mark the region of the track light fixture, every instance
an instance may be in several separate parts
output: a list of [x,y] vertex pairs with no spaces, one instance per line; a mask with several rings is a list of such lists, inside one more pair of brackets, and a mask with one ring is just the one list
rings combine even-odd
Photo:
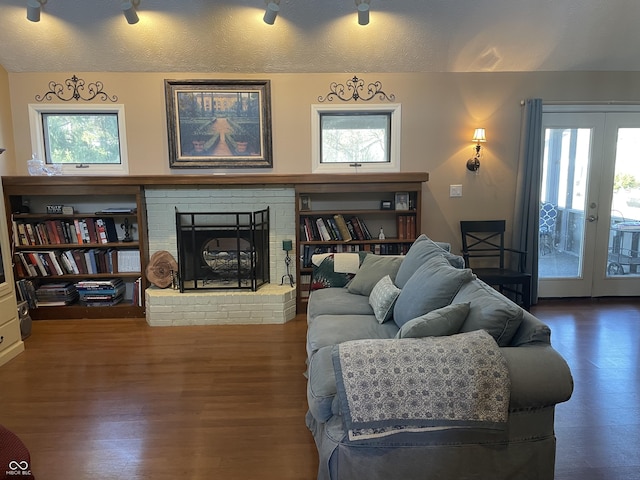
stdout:
[[358,24],[363,26],[369,24],[369,13],[370,9],[369,0],[361,0],[360,2],[356,2],[357,6],[358,18]]
[[41,10],[42,6],[47,0],[28,0],[27,5],[27,19],[32,22],[40,22]]
[[270,1],[267,6],[265,12],[263,19],[264,22],[269,25],[273,25],[279,12],[279,4],[273,1]]
[[126,19],[129,24],[133,25],[139,22],[139,18],[136,11],[136,7],[139,5],[139,1],[133,0],[126,0],[121,3],[121,8]]

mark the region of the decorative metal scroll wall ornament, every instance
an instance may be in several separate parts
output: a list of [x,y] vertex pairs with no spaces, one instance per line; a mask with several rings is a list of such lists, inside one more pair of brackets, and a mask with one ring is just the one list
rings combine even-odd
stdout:
[[[119,98],[115,95],[109,96],[103,89],[103,83],[99,81],[87,84],[84,79],[79,79],[75,74],[70,78],[65,80],[65,84],[61,84],[54,81],[49,82],[49,91],[41,95],[35,95],[36,101],[41,102],[45,100],[52,100],[54,95],[58,99],[64,101],[78,100],[90,101],[96,98],[106,101],[116,102]],[[86,88],[88,96],[82,96]]]
[[[358,101],[358,100],[367,101],[374,99],[377,96],[380,100],[395,101],[395,95],[391,94],[387,95],[382,89],[382,83],[379,81],[367,84],[367,97],[361,95],[365,87],[365,81],[354,75],[354,77],[346,81],[346,85],[333,82],[330,85],[330,92],[325,96],[319,96],[318,101],[322,102],[327,101],[331,102],[335,98],[346,102],[351,100]],[[352,96],[347,96],[350,91]]]

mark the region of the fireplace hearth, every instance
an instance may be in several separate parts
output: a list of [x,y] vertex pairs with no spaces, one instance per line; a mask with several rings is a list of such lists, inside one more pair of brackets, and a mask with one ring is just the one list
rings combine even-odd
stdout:
[[192,213],[180,212],[175,208],[176,222],[179,272],[178,281],[181,293],[187,290],[248,290],[255,291],[269,281],[269,208],[253,212],[202,212]]

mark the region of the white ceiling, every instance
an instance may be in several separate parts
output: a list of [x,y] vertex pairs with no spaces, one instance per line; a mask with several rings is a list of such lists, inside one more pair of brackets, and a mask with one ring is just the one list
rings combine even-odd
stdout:
[[128,26],[120,10],[120,0],[47,0],[39,24],[26,21],[26,0],[0,0],[0,63],[8,72],[64,72],[77,71],[294,73],[311,72],[445,72],[607,70],[640,71],[640,0],[371,0],[371,22],[367,27],[357,26],[355,0],[280,0],[280,15],[272,27],[261,22],[266,0],[141,0],[138,10],[140,23]]

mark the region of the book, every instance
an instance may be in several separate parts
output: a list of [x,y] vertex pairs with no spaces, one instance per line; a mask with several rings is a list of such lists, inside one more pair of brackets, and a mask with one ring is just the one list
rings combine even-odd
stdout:
[[84,220],[87,228],[87,233],[89,240],[88,244],[89,243],[94,244],[98,243],[98,240],[96,230],[96,226],[94,218],[90,217],[89,217]]
[[324,241],[328,241],[332,240],[332,238],[325,224],[323,219],[319,216],[316,220],[316,224],[318,228],[318,230],[320,234],[320,239]]
[[141,272],[140,254],[139,250],[117,250],[117,255],[118,273],[136,272]]
[[105,225],[106,232],[107,238],[109,243],[113,243],[118,242],[118,237],[116,225],[114,219],[109,217],[102,218]]
[[105,222],[103,219],[100,218],[96,220],[95,224],[97,236],[98,243],[105,244],[109,242],[107,235],[106,227]]
[[345,220],[342,214],[334,214],[334,219],[343,241],[347,242],[352,240],[351,232],[350,233]]

